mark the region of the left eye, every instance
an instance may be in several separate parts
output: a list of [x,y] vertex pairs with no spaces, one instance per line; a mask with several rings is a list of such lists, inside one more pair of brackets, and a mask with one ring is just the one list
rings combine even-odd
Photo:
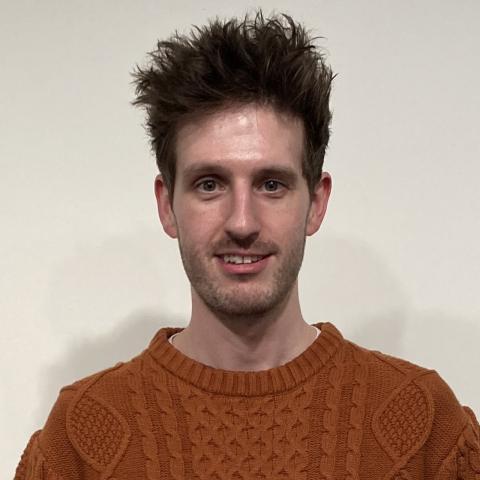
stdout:
[[279,181],[275,180],[269,180],[264,182],[265,189],[270,192],[274,192],[278,190],[281,185],[281,184]]

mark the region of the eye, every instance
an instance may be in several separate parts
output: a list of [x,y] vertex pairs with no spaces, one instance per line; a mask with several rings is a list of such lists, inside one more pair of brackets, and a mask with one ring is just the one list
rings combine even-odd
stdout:
[[196,184],[196,188],[203,192],[214,192],[216,188],[217,184],[217,182],[213,179],[205,179]]
[[280,188],[284,186],[282,183],[276,180],[274,180],[270,179],[270,180],[265,181],[263,185],[265,186],[265,190],[269,192],[277,192]]

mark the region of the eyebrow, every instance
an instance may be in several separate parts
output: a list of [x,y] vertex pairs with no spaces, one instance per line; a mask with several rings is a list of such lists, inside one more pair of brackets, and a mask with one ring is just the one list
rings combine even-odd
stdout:
[[[207,163],[198,163],[193,165],[186,167],[184,171],[185,180],[188,182],[196,178],[206,175],[216,175],[226,177],[228,177],[230,172],[228,168],[224,167],[223,165]],[[256,180],[261,178],[272,177],[289,182],[294,185],[298,179],[298,174],[293,168],[274,165],[273,166],[269,166],[255,170],[253,175]]]

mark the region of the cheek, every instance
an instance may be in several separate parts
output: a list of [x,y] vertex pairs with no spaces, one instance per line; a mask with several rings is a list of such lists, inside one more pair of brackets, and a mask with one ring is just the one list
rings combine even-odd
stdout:
[[283,214],[278,211],[275,215],[271,215],[268,221],[262,222],[263,229],[263,234],[260,235],[264,240],[271,241],[275,243],[282,248],[290,248],[289,245],[296,245],[302,242],[306,235],[305,234],[306,225],[304,212],[293,215],[291,211],[287,214]]
[[191,208],[181,208],[177,213],[177,226],[179,233],[187,243],[197,244],[212,240],[210,239],[217,234],[222,225],[222,221],[221,212],[213,208]]
[[262,217],[264,225],[267,225],[276,231],[280,231],[285,233],[285,235],[289,232],[296,232],[305,228],[308,210],[301,206],[296,206],[289,204],[291,205],[285,205],[266,212]]

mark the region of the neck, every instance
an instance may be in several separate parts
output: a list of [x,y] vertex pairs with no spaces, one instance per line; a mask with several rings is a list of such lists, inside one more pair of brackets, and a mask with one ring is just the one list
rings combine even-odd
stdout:
[[316,338],[317,331],[305,322],[302,316],[298,296],[298,285],[296,282],[289,295],[275,310],[254,318],[226,318],[211,311],[192,290],[192,315],[189,325],[174,338],[174,346],[185,355],[203,364],[220,369],[234,371],[257,371],[270,369],[285,364],[305,351]]

